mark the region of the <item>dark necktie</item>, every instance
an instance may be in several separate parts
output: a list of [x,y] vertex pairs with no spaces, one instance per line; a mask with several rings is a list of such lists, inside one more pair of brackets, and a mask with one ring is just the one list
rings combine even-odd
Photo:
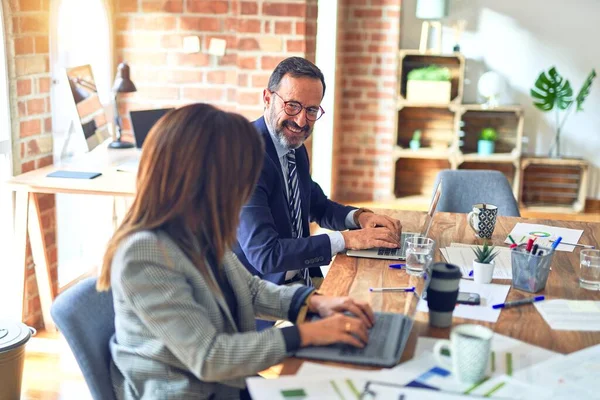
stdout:
[[[303,232],[301,210],[301,202],[299,190],[299,184],[297,174],[295,154],[295,150],[291,150],[287,155],[288,169],[289,208],[292,224],[292,233],[295,238],[303,238]],[[300,271],[306,285],[313,286],[312,281],[309,274],[309,270],[305,268]]]

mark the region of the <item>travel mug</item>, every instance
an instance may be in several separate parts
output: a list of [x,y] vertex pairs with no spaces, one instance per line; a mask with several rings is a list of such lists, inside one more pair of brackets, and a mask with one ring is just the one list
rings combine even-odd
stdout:
[[459,282],[462,276],[460,268],[452,264],[438,262],[434,264],[431,269],[431,276],[429,284],[427,288],[427,299],[429,311],[429,324],[435,327],[445,328],[451,326],[452,322],[452,315],[458,295],[459,289]]

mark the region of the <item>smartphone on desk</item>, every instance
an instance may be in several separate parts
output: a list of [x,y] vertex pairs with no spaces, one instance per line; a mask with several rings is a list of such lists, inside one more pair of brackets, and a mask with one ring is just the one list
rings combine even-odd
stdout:
[[455,301],[459,304],[476,305],[480,305],[480,295],[476,293],[464,292],[459,292],[458,294],[457,301]]

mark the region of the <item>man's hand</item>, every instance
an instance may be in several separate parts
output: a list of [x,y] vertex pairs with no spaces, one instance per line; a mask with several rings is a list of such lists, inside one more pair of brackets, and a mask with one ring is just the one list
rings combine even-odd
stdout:
[[310,297],[308,306],[309,310],[314,313],[317,313],[324,318],[337,313],[349,312],[362,321],[365,326],[369,328],[373,326],[375,319],[371,306],[365,302],[354,300],[349,297],[342,297],[319,295],[314,295]]
[[384,215],[380,215],[372,212],[364,212],[359,215],[358,220],[359,224],[362,229],[367,228],[384,227],[389,229],[393,234],[397,235],[398,241],[400,240],[402,230],[402,226],[399,220]]
[[375,228],[367,228],[356,230],[349,230],[341,232],[345,242],[346,249],[359,250],[373,248],[377,247],[396,248],[400,247],[400,237],[389,229],[385,227],[379,227]]

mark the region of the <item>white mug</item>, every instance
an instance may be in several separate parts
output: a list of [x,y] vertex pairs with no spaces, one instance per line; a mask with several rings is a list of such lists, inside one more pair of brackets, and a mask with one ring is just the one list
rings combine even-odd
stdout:
[[[493,336],[493,331],[481,325],[469,324],[462,324],[452,329],[450,336],[450,340],[441,340],[436,343],[434,349],[434,355],[437,361],[440,365],[452,370],[455,377],[461,382],[470,384],[474,384],[480,382],[484,378],[489,360],[491,348],[491,340]],[[449,362],[447,357],[442,357],[441,353],[443,349],[449,350],[451,362]]]

